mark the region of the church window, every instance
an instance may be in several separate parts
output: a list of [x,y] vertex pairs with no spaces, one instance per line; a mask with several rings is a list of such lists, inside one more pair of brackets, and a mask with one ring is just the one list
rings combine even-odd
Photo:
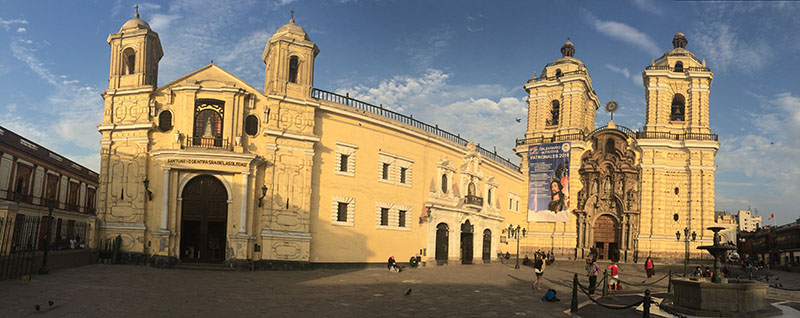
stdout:
[[347,220],[347,213],[348,203],[340,202],[338,202],[337,213],[337,221],[342,222],[346,222]]
[[222,147],[222,141],[224,101],[208,99],[201,99],[196,101],[195,111],[193,139],[192,144],[211,147]]
[[293,56],[290,58],[289,65],[289,76],[288,78],[289,82],[293,83],[297,83],[298,75],[299,61],[297,56]]
[[128,48],[123,51],[123,54],[125,66],[125,67],[124,71],[126,76],[127,75],[134,74],[135,72],[135,63],[136,59],[135,56],[135,52],[132,48]]
[[561,70],[559,69],[557,69],[555,75],[556,78],[558,78],[562,76],[563,76],[563,74]]
[[389,224],[389,208],[382,207],[380,210],[380,225],[384,226],[388,226]]
[[470,182],[468,186],[468,195],[471,196],[475,196],[476,190],[475,184],[472,182]]
[[441,178],[441,189],[443,193],[447,193],[448,187],[448,179],[447,174],[443,174]]
[[339,171],[342,172],[348,172],[348,165],[349,155],[345,154],[340,154],[340,162]]
[[685,99],[683,95],[679,94],[675,94],[672,101],[670,119],[672,121],[684,121],[685,111]]
[[389,179],[389,175],[390,163],[382,163],[382,168],[381,177],[383,180],[387,180]]
[[613,139],[609,138],[606,142],[606,148],[605,146],[606,153],[614,153],[615,147],[615,143]]
[[679,61],[677,62],[676,63],[674,69],[675,72],[682,72],[684,71],[683,67],[683,63]]
[[334,157],[334,165],[335,169],[334,174],[339,175],[348,176],[353,177],[355,172],[356,158],[356,151],[358,147],[355,145],[340,142],[336,142],[336,154]]
[[558,125],[559,123],[560,109],[560,104],[558,100],[553,100],[552,103],[552,107],[550,113],[550,118],[546,121],[546,125],[550,126],[551,125]]
[[398,210],[398,227],[405,227],[406,225],[406,221],[405,223],[407,211],[405,210]]
[[489,189],[487,193],[487,202],[490,206],[491,205],[492,195],[492,189]]
[[167,110],[163,110],[159,115],[159,121],[158,126],[160,131],[165,132],[170,130],[173,126],[172,119],[172,115],[171,111]]
[[404,167],[400,168],[400,181],[398,181],[402,184],[405,184],[406,182],[406,176],[408,168]]
[[258,132],[258,118],[254,115],[251,114],[246,117],[245,122],[245,133],[250,136],[256,136]]

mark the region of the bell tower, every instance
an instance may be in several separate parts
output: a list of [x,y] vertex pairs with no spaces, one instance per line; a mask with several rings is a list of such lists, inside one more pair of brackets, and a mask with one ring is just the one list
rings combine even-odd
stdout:
[[575,47],[571,41],[566,41],[561,48],[562,57],[546,65],[539,78],[534,72],[533,79],[523,86],[529,95],[528,100],[529,109],[526,139],[539,137],[548,138],[557,135],[588,133],[594,129],[597,110],[600,104],[592,85],[591,78],[585,65],[578,59],[574,57]]
[[109,89],[136,89],[150,86],[154,89],[157,85],[158,64],[163,55],[161,44],[158,34],[151,29],[148,23],[140,19],[137,6],[135,18],[128,21],[122,26],[119,32],[110,34],[107,40],[111,49],[109,77]]
[[292,17],[289,23],[279,28],[269,40],[263,52],[262,59],[266,65],[265,78],[265,95],[271,95],[288,96],[302,99],[310,98],[313,85],[314,65],[314,59],[319,53],[319,48],[310,39],[304,29],[296,24],[293,17],[294,13],[292,9]]
[[645,132],[669,132],[674,134],[693,133],[710,134],[709,115],[709,96],[713,73],[706,67],[704,59],[700,60],[690,51],[685,48],[688,42],[684,34],[679,32],[672,39],[673,48],[657,59],[652,61],[642,74],[647,103]]

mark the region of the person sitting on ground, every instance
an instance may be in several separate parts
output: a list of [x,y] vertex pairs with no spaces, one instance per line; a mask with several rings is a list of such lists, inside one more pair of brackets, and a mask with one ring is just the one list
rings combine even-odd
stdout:
[[396,260],[395,260],[394,256],[392,256],[388,259],[387,263],[387,267],[390,271],[395,272],[400,272],[401,270],[401,269],[397,264]]
[[710,267],[705,267],[705,271],[704,271],[702,276],[705,277],[711,277],[713,276],[713,272],[708,268]]
[[703,272],[701,266],[697,266],[695,270],[691,275],[694,277],[699,277],[703,276]]

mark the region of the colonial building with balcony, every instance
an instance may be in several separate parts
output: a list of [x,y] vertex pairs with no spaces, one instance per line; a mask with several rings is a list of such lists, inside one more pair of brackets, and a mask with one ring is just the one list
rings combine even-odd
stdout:
[[[9,239],[13,237],[18,240],[27,240],[26,245],[43,247],[47,226],[49,201],[53,200],[53,220],[51,228],[50,244],[59,244],[77,237],[78,243],[94,247],[93,236],[96,224],[96,197],[99,174],[36,143],[4,127],[0,127],[0,235],[0,242],[6,242],[7,249]],[[32,224],[39,225],[34,228]]]

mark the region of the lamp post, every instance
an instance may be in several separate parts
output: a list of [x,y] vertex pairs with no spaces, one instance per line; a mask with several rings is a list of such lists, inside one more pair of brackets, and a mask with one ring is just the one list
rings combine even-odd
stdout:
[[262,203],[263,199],[265,196],[268,189],[269,188],[265,185],[263,185],[261,189],[262,193],[262,194],[258,199],[258,207],[262,207]]
[[[691,237],[690,239],[689,231],[688,227],[685,227],[683,231],[684,232],[685,252],[684,273],[684,277],[687,277],[687,270],[689,259],[689,244],[690,240],[695,242],[696,238],[696,232],[692,230]],[[681,242],[681,235],[680,231],[676,231],[676,239]]]
[[519,225],[515,227],[512,225],[510,223],[507,229],[505,229],[509,235],[510,238],[512,238],[516,239],[517,243],[516,256],[516,260],[515,269],[519,269],[520,268],[519,263],[519,244],[521,237],[525,237],[526,235],[527,230]]
[[53,197],[48,198],[48,215],[47,228],[45,238],[45,248],[43,253],[42,264],[39,270],[39,274],[48,274],[49,270],[47,267],[49,246],[50,242],[50,238],[52,221],[53,212],[55,201]]

